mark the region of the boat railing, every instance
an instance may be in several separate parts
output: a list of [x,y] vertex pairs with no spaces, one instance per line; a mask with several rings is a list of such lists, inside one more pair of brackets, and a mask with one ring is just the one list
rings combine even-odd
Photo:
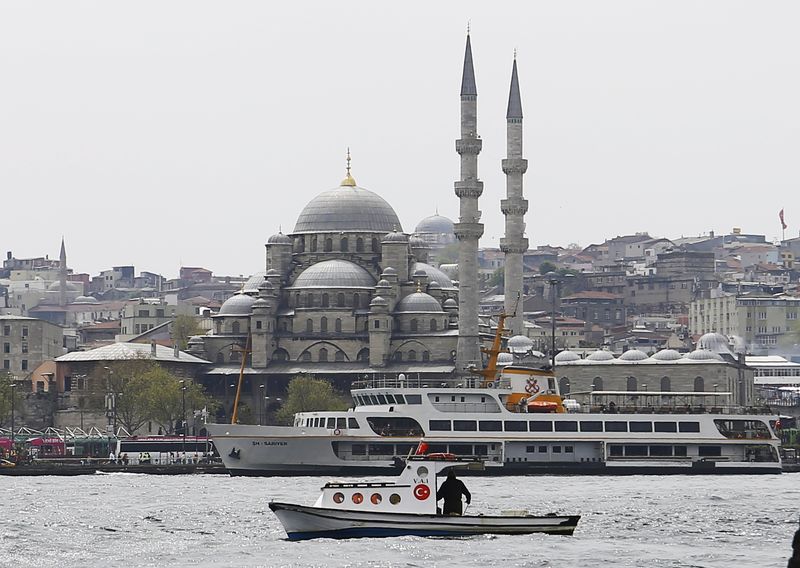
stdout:
[[[374,377],[359,381],[354,381],[351,386],[351,390],[358,389],[391,388],[395,389],[414,388],[462,388],[466,389],[483,387],[483,379],[479,377],[445,378],[437,379],[416,377],[408,375],[404,378],[400,378],[396,376]],[[507,380],[505,381],[496,381],[498,388],[508,388],[509,384]]]
[[[577,408],[568,408],[568,414],[646,414],[650,415],[671,414],[701,415],[705,414],[728,415],[768,415],[777,413],[766,406],[755,406],[743,407],[734,405],[716,406],[706,406],[701,404],[689,405],[660,405],[638,404],[633,403],[624,405],[600,405],[582,404]],[[518,413],[526,413],[527,409],[522,405],[508,403],[506,407],[508,411]]]

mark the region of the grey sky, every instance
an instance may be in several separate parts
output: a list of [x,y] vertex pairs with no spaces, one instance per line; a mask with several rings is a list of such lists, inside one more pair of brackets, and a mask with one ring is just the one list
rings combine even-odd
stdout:
[[452,187],[459,174],[453,140],[458,136],[459,88],[466,24],[471,19],[479,105],[479,132],[484,142],[479,168],[486,188],[480,202],[487,233],[480,245],[496,246],[504,226],[498,203],[506,189],[499,162],[505,154],[505,112],[513,50],[517,49],[525,121],[526,195],[532,204],[526,220],[531,245],[599,242],[614,235],[646,230],[657,236],[675,237],[738,228],[779,238],[778,210],[785,207],[790,236],[800,227],[797,157],[800,153],[800,80],[798,71],[800,4],[792,2],[592,2],[346,2],[136,2],[0,2],[0,247],[18,256],[57,255],[61,234],[66,237],[71,268],[92,273],[119,263],[176,276],[179,264],[205,266],[218,274],[249,274],[264,268],[263,242],[281,226],[288,234],[305,202],[343,179],[345,149],[350,145],[356,182],[384,196],[397,211],[407,232],[436,209],[455,220],[459,208]]

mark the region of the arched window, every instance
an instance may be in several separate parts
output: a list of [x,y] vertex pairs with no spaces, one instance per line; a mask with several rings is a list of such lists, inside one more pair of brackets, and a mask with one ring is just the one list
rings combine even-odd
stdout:
[[348,252],[348,239],[344,236],[340,241],[340,251],[343,252]]
[[353,305],[354,309],[358,309],[360,306],[360,294],[356,293],[354,293],[353,298]]
[[225,362],[224,359],[224,355],[222,352],[218,352],[216,356],[216,361],[218,364],[222,364]]
[[373,237],[371,245],[372,247],[372,252],[378,252],[380,251],[378,239]]
[[284,332],[288,332],[288,321],[284,320],[282,323],[282,331]]
[[356,360],[360,362],[365,362],[369,360],[369,350],[368,348],[364,348],[359,351],[357,355]]
[[321,307],[325,307],[325,308],[329,307],[329,294],[327,293],[323,293],[321,299]]
[[335,357],[335,361],[340,362],[346,361],[345,360],[345,353],[340,350],[336,352]]
[[295,251],[298,252],[304,252],[305,248],[305,240],[304,236],[299,238],[295,239]]
[[327,362],[328,360],[328,351],[325,347],[319,349],[319,359],[317,359],[321,362]]
[[239,334],[240,332],[240,324],[238,321],[234,321],[232,324],[232,333],[235,334]]
[[332,246],[332,240],[331,238],[327,238],[325,239],[324,250],[326,252],[331,252],[333,247]]
[[399,350],[394,353],[393,359],[398,362],[402,361],[402,354]]
[[697,376],[694,380],[694,391],[697,392],[703,392],[705,391],[704,382],[704,378],[699,376]]
[[306,298],[306,307],[313,307],[314,305],[314,297],[312,293],[307,293]]
[[410,323],[410,331],[415,332],[418,330],[418,324],[417,319],[412,319]]
[[415,350],[410,350],[408,351],[407,360],[410,361],[416,361],[416,357],[417,355]]
[[342,321],[340,318],[336,318],[335,323],[335,332],[340,333],[342,332]]
[[272,360],[277,361],[289,361],[289,355],[287,351],[281,348],[279,348],[274,351],[272,356]]
[[604,389],[603,378],[598,376],[597,376],[593,379],[592,386],[592,390],[599,391],[605,390]]
[[423,351],[422,356],[422,361],[424,362],[428,362],[430,359],[430,355],[429,351]]
[[295,296],[295,307],[301,307],[302,305],[301,299],[301,295],[300,293],[296,293]]
[[638,383],[636,378],[630,375],[627,379],[626,390],[629,391],[637,391],[638,389]]
[[366,318],[364,321],[364,331],[367,332],[369,331],[369,322]]
[[337,307],[345,307],[345,295],[342,293],[338,293],[336,299],[336,303]]
[[322,316],[320,320],[320,331],[322,332],[326,332],[328,331],[327,326],[328,321],[326,317]]
[[359,252],[363,252],[364,250],[364,242],[363,238],[359,237],[356,242],[356,251]]
[[430,322],[430,330],[432,331],[436,331],[438,328],[437,320],[435,319],[431,319]]
[[660,390],[663,392],[670,392],[671,390],[671,381],[669,377],[666,376],[661,378],[660,385]]
[[311,353],[307,351],[306,351],[301,354],[300,359],[301,361],[306,362],[311,362]]
[[559,387],[561,395],[570,394],[570,382],[567,377],[563,377],[559,379]]
[[310,248],[311,252],[317,252],[318,244],[317,237],[312,235],[311,239],[311,243]]
[[311,319],[307,319],[306,322],[306,332],[310,332],[309,333],[313,332],[313,320]]

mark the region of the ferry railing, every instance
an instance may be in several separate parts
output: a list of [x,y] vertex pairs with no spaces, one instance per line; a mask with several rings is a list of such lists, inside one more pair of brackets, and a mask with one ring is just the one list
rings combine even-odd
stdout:
[[400,379],[396,376],[376,377],[355,381],[351,385],[351,390],[356,389],[391,388],[462,388],[466,389],[475,388],[481,388],[483,380],[481,377],[451,378],[424,378],[409,376]]

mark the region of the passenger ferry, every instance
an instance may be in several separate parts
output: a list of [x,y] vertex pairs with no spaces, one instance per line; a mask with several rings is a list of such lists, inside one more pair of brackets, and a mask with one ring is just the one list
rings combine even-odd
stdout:
[[[591,393],[594,403],[589,408],[605,407],[605,412],[590,412],[572,399],[562,400],[554,375],[547,367],[540,369],[510,365],[497,372],[495,380],[478,379],[431,383],[400,376],[357,385],[351,391],[355,406],[347,411],[307,412],[296,414],[293,426],[207,425],[226,468],[234,475],[317,474],[343,474],[386,473],[397,468],[396,457],[410,454],[423,437],[432,452],[480,456],[487,464],[486,473],[520,474],[537,473],[654,473],[781,473],[777,415],[706,412],[704,402],[709,393],[671,393],[608,391]],[[664,394],[682,403],[668,411],[651,407],[646,399]],[[642,402],[639,407],[621,404],[634,399]]]

